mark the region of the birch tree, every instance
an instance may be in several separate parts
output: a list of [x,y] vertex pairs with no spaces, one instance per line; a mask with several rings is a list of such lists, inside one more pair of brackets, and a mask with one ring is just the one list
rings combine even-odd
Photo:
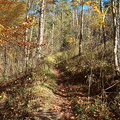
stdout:
[[40,59],[41,55],[41,51],[42,47],[41,47],[43,42],[44,36],[44,24],[45,16],[44,18],[45,8],[45,0],[42,0],[40,6],[40,13],[39,22],[39,26],[38,39],[37,41],[39,46],[37,53],[37,59]]
[[115,62],[114,60],[115,64],[115,69],[117,73],[120,73],[119,61],[118,54],[118,44],[120,37],[120,4],[118,1],[117,5],[118,3],[118,11],[117,13],[116,5],[116,1],[115,0],[111,0],[112,7],[113,21],[113,29],[114,33],[113,37],[114,47],[114,58]]

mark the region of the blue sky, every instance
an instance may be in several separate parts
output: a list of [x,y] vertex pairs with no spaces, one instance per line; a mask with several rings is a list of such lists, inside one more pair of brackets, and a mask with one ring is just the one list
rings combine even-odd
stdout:
[[[88,5],[84,5],[84,10],[87,10],[88,9]],[[72,4],[71,0],[65,0],[65,1],[70,3],[70,5],[72,5]],[[33,14],[36,12],[33,10],[29,10],[30,13]],[[110,0],[108,0],[103,0],[103,2],[106,2]],[[81,6],[78,6],[79,10],[81,10]],[[56,0],[59,2],[57,3],[58,5],[60,0]],[[73,6],[71,6],[71,7],[72,7]]]

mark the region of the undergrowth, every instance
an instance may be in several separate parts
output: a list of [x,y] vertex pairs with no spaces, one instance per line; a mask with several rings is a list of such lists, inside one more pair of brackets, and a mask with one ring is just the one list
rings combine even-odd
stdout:
[[[41,108],[45,109],[49,107],[51,103],[51,99],[59,86],[59,82],[54,70],[57,68],[60,70],[60,76],[63,81],[62,82],[71,89],[74,89],[74,92],[70,93],[72,95],[71,99],[72,101],[71,105],[74,112],[75,118],[77,120],[118,120],[120,116],[120,108],[119,84],[115,84],[119,81],[120,76],[116,76],[114,69],[112,46],[105,49],[100,45],[96,48],[89,42],[85,42],[83,45],[83,52],[81,56],[77,56],[78,49],[72,50],[61,52],[55,53],[57,54],[50,55],[44,58],[42,64],[40,64],[35,72],[34,71],[30,72],[30,75],[25,76],[18,79],[10,83],[5,84],[1,85],[0,92],[0,119],[3,120],[9,120],[7,119],[14,120],[37,120],[37,112],[41,111]],[[84,96],[80,95],[81,88],[85,95]]]
[[[65,60],[68,59],[68,53],[70,52],[65,52],[63,53],[59,52],[59,53],[52,55],[50,55],[44,58],[39,66],[37,67],[35,71],[31,71],[23,76],[21,76],[13,80],[2,81],[3,84],[0,84],[0,119],[3,120],[29,120],[27,119],[35,120],[40,118],[38,117],[36,117],[39,112],[40,111],[44,111],[44,109],[49,109],[50,104],[51,106],[51,100],[53,96],[54,98],[54,94],[53,92],[57,85],[56,80],[57,82],[56,76],[54,73],[54,69],[55,65],[59,63],[61,60]],[[64,59],[63,57],[64,54]]]
[[[105,49],[104,49],[102,45],[101,45],[96,49],[95,47],[93,50],[93,45],[89,43],[85,43],[83,47],[84,48],[83,52],[81,56],[74,57],[60,64],[58,68],[62,68],[65,73],[65,76],[63,76],[63,79],[67,78],[67,84],[71,86],[71,87],[75,85],[80,86],[81,88],[81,84],[87,86],[85,87],[86,91],[86,96],[84,100],[83,96],[81,99],[79,96],[74,97],[73,100],[72,105],[76,115],[76,120],[108,120],[106,119],[113,120],[118,120],[120,116],[120,106],[119,99],[120,101],[119,86],[119,82],[120,76],[116,75],[114,69],[114,61],[113,54],[112,50],[113,50],[112,46]],[[67,77],[67,73],[68,75],[70,77]],[[80,90],[76,91],[79,92],[79,91]]]

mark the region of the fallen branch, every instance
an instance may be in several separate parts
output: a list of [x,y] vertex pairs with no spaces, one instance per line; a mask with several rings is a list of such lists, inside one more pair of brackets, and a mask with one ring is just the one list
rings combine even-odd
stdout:
[[111,88],[112,88],[119,83],[120,83],[120,81],[119,81],[114,84],[103,90],[105,90],[105,91]]

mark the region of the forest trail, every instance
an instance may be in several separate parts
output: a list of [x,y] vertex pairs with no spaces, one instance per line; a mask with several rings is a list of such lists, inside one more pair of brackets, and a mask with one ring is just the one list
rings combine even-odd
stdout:
[[[88,97],[88,84],[86,80],[84,79],[87,77],[83,77],[83,74],[79,73],[76,68],[72,69],[65,62],[65,61],[57,64],[53,64],[51,68],[52,68],[53,73],[51,74],[47,74],[43,76],[38,72],[41,70],[37,69],[33,74],[34,74],[38,75],[36,76],[32,76],[32,73],[28,74],[26,77],[21,77],[15,81],[13,81],[6,85],[3,85],[1,89],[0,104],[0,119],[3,120],[9,119],[12,120],[18,120],[15,118],[19,118],[21,120],[80,120],[78,119],[82,116],[80,115],[86,115],[86,110],[89,110],[90,106],[94,105],[97,99],[93,96]],[[41,79],[45,80],[44,79],[45,76],[47,80],[48,79],[50,78],[46,76],[50,76],[52,81],[51,82],[55,80],[55,81],[57,85],[54,90],[54,88],[51,88],[55,86],[47,86],[47,81],[43,81],[43,85]],[[92,118],[94,114],[90,114],[90,119]],[[50,68],[46,70],[50,71]],[[3,99],[2,98],[1,100],[2,96],[4,96]],[[5,119],[4,119],[3,114],[5,117]],[[81,71],[80,67],[79,68]],[[1,101],[4,100],[3,102]],[[101,120],[103,119],[102,117]]]
[[[50,93],[47,93],[47,91],[45,91],[45,96],[49,94],[50,94],[51,97],[50,100],[46,101],[51,103],[47,106],[48,105],[44,104],[42,100],[46,99],[44,98],[37,97],[39,98],[34,97],[33,93],[25,93],[26,90],[24,89],[28,89],[37,85],[40,87],[36,89],[38,89],[41,87],[39,82],[41,81],[37,80],[35,84],[33,82],[31,78],[30,80],[31,74],[30,72],[28,75],[27,75],[13,81],[9,82],[6,84],[4,85],[3,83],[1,90],[1,95],[4,94],[5,98],[1,99],[0,98],[0,103],[1,107],[0,110],[2,110],[0,113],[0,119],[3,120],[4,120],[3,114],[5,116],[5,120],[7,118],[11,120],[16,118],[17,117],[21,119],[28,120],[26,119],[35,120],[75,120],[75,119],[77,115],[74,109],[74,99],[76,99],[76,97],[81,101],[77,101],[83,103],[84,99],[87,99],[85,94],[83,93],[87,93],[84,91],[85,86],[74,84],[75,82],[73,78],[75,77],[73,76],[66,71],[66,67],[64,65],[62,66],[58,64],[54,66],[54,73],[52,73],[56,76],[57,88]],[[48,87],[49,91],[51,91]],[[37,94],[39,94],[38,92],[37,90]],[[16,102],[14,105],[14,101]],[[5,111],[3,110],[4,107]],[[0,96],[1,98],[2,98],[2,96]],[[10,117],[13,116],[13,118]],[[44,95],[44,90],[43,93]]]
[[[61,68],[58,67],[54,69],[54,73],[57,78],[58,82],[58,86],[54,92],[53,90],[53,94],[51,94],[52,97],[50,99],[50,106],[47,106],[41,103],[40,104],[40,99],[35,99],[32,101],[30,102],[38,102],[39,100],[40,106],[38,106],[37,111],[32,111],[33,116],[37,117],[36,118],[35,120],[75,120],[75,115],[74,111],[72,107],[72,100],[74,96],[71,93],[70,95],[70,90],[69,86],[65,83],[64,82],[62,74],[64,73],[63,69],[61,72]],[[48,94],[50,93],[45,93]]]
[[74,84],[68,83],[71,79],[71,75],[67,74],[64,68],[62,68],[58,66],[59,67],[55,67],[54,72],[57,78],[57,82],[58,86],[55,91],[52,92],[54,93],[52,97],[50,106],[48,107],[43,105],[43,106],[37,109],[41,109],[37,112],[33,114],[35,114],[36,117],[37,115],[38,120],[75,120],[77,115],[76,111],[74,109],[75,106],[74,101],[77,97],[79,103],[84,104],[84,100],[87,100],[85,88],[86,87],[88,86],[83,85],[82,84],[80,88],[77,84]]
[[[21,119],[28,120],[26,119],[35,120],[74,120],[74,114],[71,106],[72,100],[71,102],[71,97],[68,96],[68,88],[63,82],[61,79],[61,72],[59,68],[55,68],[54,73],[56,76],[58,80],[58,82],[61,82],[55,92],[53,90],[53,94],[51,94],[50,103],[50,105],[43,104],[43,102],[40,98],[36,98],[29,101],[30,103],[27,102],[29,110],[28,109],[24,110],[26,109],[20,110],[19,108],[18,111],[13,108],[11,106],[10,107],[8,102],[7,104],[8,99],[6,98],[5,97],[3,103],[1,98],[0,100],[0,104],[2,106],[0,107],[5,106],[6,111],[5,112],[7,113],[0,113],[0,119],[3,120],[4,120],[3,114],[6,114],[8,116],[12,114],[15,115],[14,117],[17,115]],[[3,89],[2,87],[1,89],[5,95],[6,97],[8,94],[16,96],[19,92],[20,89],[20,91],[25,88],[25,82],[22,80],[25,78],[20,78],[22,79],[19,79],[14,82],[10,83],[9,87],[8,84],[4,85]],[[29,103],[30,104],[36,104],[36,108],[30,109]],[[30,83],[26,83],[26,85],[30,86]],[[24,99],[29,99],[22,97],[24,103]],[[7,117],[11,120],[13,119],[11,118],[11,117]],[[16,103],[16,105],[20,104],[21,103]],[[18,86],[15,88],[16,84]],[[45,94],[49,94],[51,93],[47,93]],[[21,93],[21,97],[23,96]],[[30,95],[27,97],[31,97]],[[17,99],[13,98],[15,99],[14,101]],[[12,118],[14,119],[16,118]],[[39,83],[38,84],[39,86]],[[9,108],[6,108],[7,107]]]
[[58,80],[58,86],[54,93],[55,95],[55,96],[52,101],[53,101],[52,103],[51,110],[55,112],[62,117],[61,118],[57,120],[74,120],[75,118],[75,116],[71,105],[72,103],[72,96],[69,95],[69,90],[70,88],[65,84],[63,79],[61,77],[64,71],[61,71],[61,69],[57,67],[56,67],[54,71],[54,73],[56,76]]
[[71,80],[71,75],[67,74],[64,68],[59,67],[61,66],[55,65],[58,67],[55,67],[54,71],[54,75],[55,74],[57,78],[57,82],[58,86],[56,90],[54,91],[53,92],[55,96],[54,98],[53,96],[52,102],[52,106],[51,104],[50,110],[54,112],[52,113],[56,113],[57,116],[56,119],[52,119],[55,120],[75,120],[75,119],[77,115],[77,114],[74,110],[74,99],[78,98],[79,100],[78,102],[84,103],[82,102],[86,99],[87,99],[85,90],[84,88],[88,86],[81,85],[81,89],[76,83],[75,85],[70,83],[69,84],[69,80]]
[[[87,114],[81,112],[83,111],[82,106],[85,110],[89,109],[89,106],[95,104],[95,98],[91,97],[88,97],[88,84],[89,83],[85,82],[85,78],[81,76],[83,74],[75,73],[73,69],[72,71],[64,62],[57,64],[54,65],[53,69],[53,73],[56,77],[57,87],[53,90],[50,88],[46,86],[42,85],[39,79],[42,76],[36,72],[38,76],[35,81],[33,77],[33,79],[30,79],[31,75],[27,75],[26,78],[21,77],[15,81],[9,84],[5,85],[1,88],[0,105],[0,120],[6,120],[6,118],[11,120],[18,120],[15,118],[20,118],[20,120],[77,120],[77,116],[79,120],[79,118],[81,114]],[[49,105],[45,104],[44,103],[45,100]],[[37,88],[36,94],[34,87]],[[50,98],[45,99],[47,98],[46,97],[50,96]],[[41,89],[42,86],[45,89]],[[40,96],[42,92],[43,96]],[[28,90],[31,88],[31,91]],[[5,117],[5,119],[4,119],[3,114]],[[1,99],[2,97],[3,95],[3,99]],[[33,90],[33,93],[29,93],[32,92]],[[91,113],[90,116],[92,116]],[[13,118],[10,117],[13,116]]]

